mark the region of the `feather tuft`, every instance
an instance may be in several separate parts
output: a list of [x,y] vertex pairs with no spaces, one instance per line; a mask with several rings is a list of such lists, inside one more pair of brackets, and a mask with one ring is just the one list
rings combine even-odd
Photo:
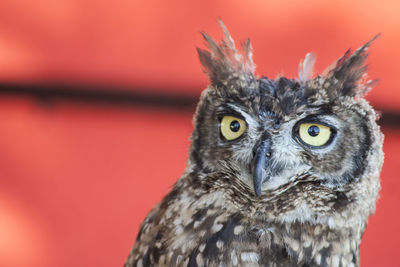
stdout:
[[223,33],[224,37],[220,43],[217,42],[205,32],[201,32],[202,35],[206,42],[206,45],[209,51],[199,48],[197,49],[201,63],[210,79],[212,84],[224,83],[232,77],[254,75],[255,66],[252,57],[252,47],[250,41],[246,40],[241,46],[241,51],[237,50],[235,43],[228,30],[221,20],[218,20]]
[[310,79],[312,79],[311,78],[313,74],[314,65],[316,61],[316,55],[312,53],[307,53],[304,59],[304,60],[299,63],[299,78],[300,82],[304,82]]
[[378,34],[372,38],[372,39],[352,53],[350,49],[346,51],[346,53],[333,65],[324,71],[324,76],[333,83],[341,85],[336,89],[339,90],[336,94],[344,96],[363,96],[378,82],[374,81],[367,81],[367,66],[365,62],[368,55],[367,51],[372,42],[378,38],[381,34]]

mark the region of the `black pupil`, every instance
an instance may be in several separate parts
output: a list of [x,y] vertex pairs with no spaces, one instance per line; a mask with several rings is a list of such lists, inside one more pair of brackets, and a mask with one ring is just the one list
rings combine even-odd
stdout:
[[308,134],[313,137],[318,136],[320,132],[320,130],[318,126],[313,125],[309,127],[308,130]]
[[238,132],[240,128],[240,123],[237,121],[235,120],[230,123],[230,128],[232,132]]

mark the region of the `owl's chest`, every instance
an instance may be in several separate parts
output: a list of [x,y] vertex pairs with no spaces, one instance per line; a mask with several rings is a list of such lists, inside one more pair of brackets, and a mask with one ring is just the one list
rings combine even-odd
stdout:
[[356,266],[358,263],[358,256],[357,249],[345,248],[351,244],[351,240],[327,240],[324,236],[312,237],[305,233],[305,229],[298,226],[288,232],[287,228],[281,225],[268,224],[262,225],[252,225],[234,218],[220,224],[219,228],[213,233],[211,229],[217,229],[211,225],[209,234],[200,239],[198,243],[193,248],[186,256],[187,260],[185,266],[318,266],[322,265],[337,266]]
[[188,259],[187,266],[221,266],[238,266],[298,266],[297,258],[292,256],[300,252],[300,247],[298,247],[298,252],[291,251],[292,255],[287,251],[287,247],[278,230],[272,228],[251,226],[245,224],[236,217],[221,223],[218,226],[210,225],[208,233],[198,240],[193,248],[186,256]]

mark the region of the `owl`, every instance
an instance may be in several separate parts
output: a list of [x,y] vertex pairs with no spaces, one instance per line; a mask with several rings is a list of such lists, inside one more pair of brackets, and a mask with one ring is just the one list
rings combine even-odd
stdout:
[[224,37],[221,42],[217,42],[208,35],[202,32],[208,49],[198,49],[200,61],[211,83],[202,93],[194,118],[194,130],[191,136],[191,145],[186,170],[167,195],[148,215],[142,224],[134,246],[124,266],[353,266],[359,266],[359,246],[369,217],[374,211],[380,185],[379,178],[383,160],[383,136],[376,122],[377,114],[363,97],[377,82],[367,79],[365,62],[368,48],[376,37],[354,52],[348,51],[321,75],[313,75],[314,55],[308,53],[299,66],[299,77],[295,79],[280,77],[273,79],[256,76],[249,39],[237,49],[226,27],[220,22]]

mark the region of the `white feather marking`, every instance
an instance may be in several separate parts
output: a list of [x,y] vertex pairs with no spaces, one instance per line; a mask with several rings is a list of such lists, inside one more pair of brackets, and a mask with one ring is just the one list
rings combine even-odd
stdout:
[[258,253],[254,252],[245,252],[241,253],[241,260],[245,262],[256,263],[258,262],[259,258],[259,257]]
[[304,59],[304,60],[299,63],[299,78],[300,82],[304,82],[308,80],[312,77],[313,73],[314,66],[316,59],[316,55],[312,53],[307,53]]
[[328,220],[328,224],[330,228],[335,228],[335,222],[334,218],[330,217]]
[[196,261],[197,265],[201,266],[205,265],[204,264],[203,258],[201,254],[198,254],[196,257]]
[[340,260],[338,255],[333,255],[332,258],[332,265],[330,266],[338,267],[340,263]]
[[193,227],[193,228],[197,228],[201,223],[201,221],[195,221]]
[[243,231],[244,227],[241,225],[237,225],[239,226],[234,227],[234,234],[237,235],[241,233]]
[[231,259],[232,263],[234,266],[238,265],[238,259],[236,253],[235,249],[234,251],[233,249],[231,252]]
[[175,229],[175,233],[178,235],[182,233],[183,231],[183,229],[181,225],[177,225]]
[[315,258],[316,263],[319,265],[321,264],[321,254],[317,254]]
[[214,223],[211,229],[212,233],[215,233],[221,230],[223,226],[223,224]]

